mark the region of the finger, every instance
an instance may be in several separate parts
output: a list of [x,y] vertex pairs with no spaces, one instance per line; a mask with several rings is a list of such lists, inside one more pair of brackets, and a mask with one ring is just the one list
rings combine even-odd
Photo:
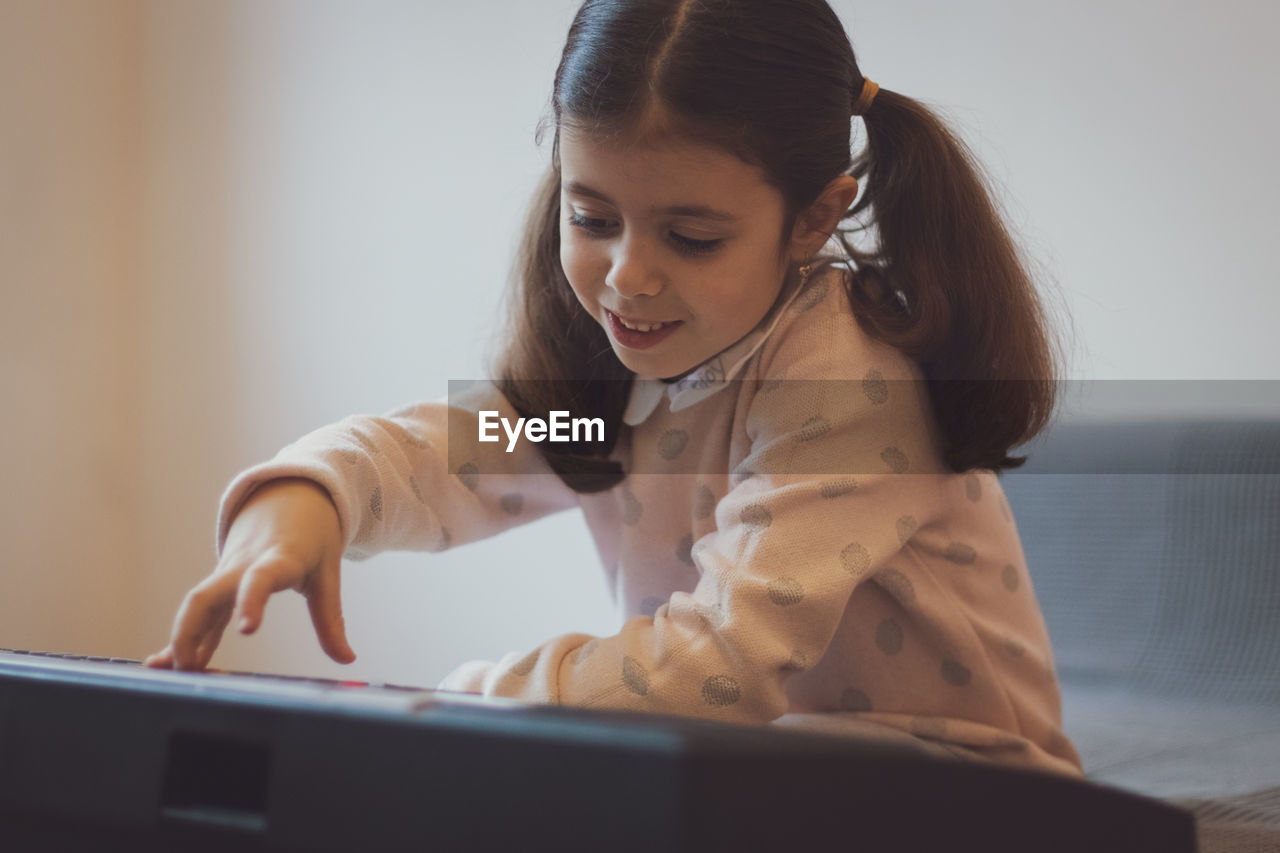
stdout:
[[145,658],[142,665],[152,668],[168,669],[173,668],[173,651],[171,646],[166,646],[164,649]]
[[322,565],[314,577],[312,583],[305,591],[312,621],[322,648],[331,658],[340,663],[352,663],[356,658],[356,653],[351,649],[345,634],[345,624],[342,612],[340,590],[340,572],[337,565]]
[[211,653],[208,648],[210,637],[215,647],[220,638],[234,600],[234,578],[229,575],[218,576],[214,575],[187,594],[176,618],[173,636],[170,643],[173,653],[174,669],[199,670],[206,664]]
[[243,634],[250,634],[257,630],[262,621],[267,601],[272,594],[293,587],[293,579],[298,573],[291,565],[277,556],[265,556],[254,563],[244,574],[237,589],[235,611],[239,616],[238,630]]
[[216,612],[216,620],[205,633],[201,641],[198,645],[195,663],[195,669],[203,671],[207,668],[219,644],[232,615],[232,608],[228,606]]

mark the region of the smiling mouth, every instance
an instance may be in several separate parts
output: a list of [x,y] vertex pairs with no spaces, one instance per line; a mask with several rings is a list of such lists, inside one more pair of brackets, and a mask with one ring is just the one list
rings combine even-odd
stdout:
[[683,321],[655,322],[624,319],[606,308],[605,310],[613,336],[617,342],[630,349],[646,349],[659,343],[683,325]]
[[660,322],[655,322],[631,320],[609,312],[616,319],[618,323],[629,330],[643,332],[651,332],[667,326],[673,325],[680,321]]

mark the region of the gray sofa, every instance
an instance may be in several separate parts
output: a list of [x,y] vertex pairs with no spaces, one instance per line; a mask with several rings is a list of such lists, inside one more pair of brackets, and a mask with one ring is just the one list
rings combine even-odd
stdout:
[[1030,572],[1048,624],[1063,690],[1064,726],[1081,753],[1088,778],[1179,804],[1195,814],[1202,853],[1280,851],[1280,422],[1164,421],[1136,423],[1061,423],[1026,448],[1028,463],[1002,479],[1018,521]]

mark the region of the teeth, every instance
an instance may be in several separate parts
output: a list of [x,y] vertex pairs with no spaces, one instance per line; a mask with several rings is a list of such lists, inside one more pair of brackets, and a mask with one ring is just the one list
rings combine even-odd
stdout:
[[620,324],[630,330],[645,332],[651,332],[669,324],[663,323],[632,323],[618,317]]

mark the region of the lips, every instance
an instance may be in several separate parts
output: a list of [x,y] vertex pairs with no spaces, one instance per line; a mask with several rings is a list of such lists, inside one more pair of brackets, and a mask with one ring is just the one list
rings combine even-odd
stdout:
[[633,349],[646,349],[659,343],[683,325],[683,321],[653,321],[630,318],[625,319],[605,308],[611,331],[615,340],[624,346]]

